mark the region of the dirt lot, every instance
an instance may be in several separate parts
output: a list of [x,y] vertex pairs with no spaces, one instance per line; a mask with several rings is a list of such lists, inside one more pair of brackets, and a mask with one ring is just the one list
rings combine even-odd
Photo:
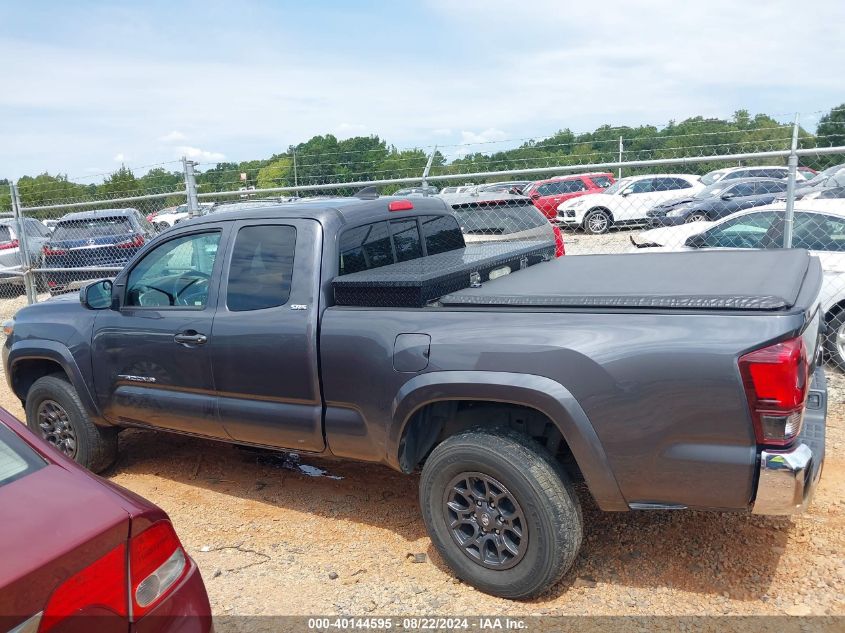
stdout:
[[[106,477],[158,503],[170,514],[188,551],[200,565],[216,615],[327,614],[356,615],[396,614],[582,615],[845,614],[845,374],[829,370],[830,400],[826,465],[816,498],[807,514],[794,518],[769,518],[735,514],[672,512],[601,513],[583,493],[586,526],[584,547],[572,571],[548,595],[530,602],[511,602],[484,595],[454,579],[432,547],[419,516],[416,477],[406,477],[379,466],[253,452],[218,443],[134,429],[120,434],[121,457]],[[1,380],[0,403],[20,417],[24,414]],[[590,236],[567,234],[568,251],[592,246]],[[627,241],[627,232],[605,238],[618,252]],[[20,305],[5,300],[0,312],[10,313]]]

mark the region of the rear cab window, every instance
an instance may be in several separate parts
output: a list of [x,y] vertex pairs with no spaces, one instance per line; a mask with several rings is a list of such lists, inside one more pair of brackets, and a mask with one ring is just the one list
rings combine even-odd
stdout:
[[1,422],[0,425],[0,488],[12,482],[22,478],[38,470],[46,465],[45,460],[20,438]]
[[406,217],[394,220],[385,220],[347,229],[339,237],[339,275],[349,274],[458,249],[465,246],[462,232],[455,217],[451,215],[427,216]]

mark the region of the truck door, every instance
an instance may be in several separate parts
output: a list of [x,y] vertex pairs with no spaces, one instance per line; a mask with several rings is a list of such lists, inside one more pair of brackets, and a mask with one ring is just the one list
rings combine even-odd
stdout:
[[323,451],[322,402],[319,385],[317,344],[319,269],[322,238],[319,224],[314,220],[295,219],[291,220],[246,220],[235,223],[229,245],[210,345],[213,376],[218,395],[218,410],[222,425],[234,440],[253,444],[315,452]]
[[223,227],[202,225],[173,233],[171,238],[157,245],[115,280],[115,291],[122,295],[120,310],[99,310],[94,324],[92,342],[94,385],[106,418],[118,423],[137,423],[199,435],[226,438],[216,413],[216,393],[214,389],[209,352],[226,233]]

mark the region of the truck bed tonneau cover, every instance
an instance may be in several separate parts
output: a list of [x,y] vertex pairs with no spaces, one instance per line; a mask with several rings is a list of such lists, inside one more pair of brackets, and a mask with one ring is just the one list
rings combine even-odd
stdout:
[[657,308],[661,309],[770,311],[787,310],[796,305],[806,279],[817,292],[822,272],[818,260],[802,249],[760,251],[748,250],[729,250],[668,253],[569,256],[485,283],[481,288],[467,288],[442,297],[440,303],[445,306],[574,307],[599,308]]

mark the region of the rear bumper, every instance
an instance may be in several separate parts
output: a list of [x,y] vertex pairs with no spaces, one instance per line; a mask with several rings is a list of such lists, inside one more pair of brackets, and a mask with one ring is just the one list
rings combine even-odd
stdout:
[[795,445],[787,450],[763,450],[760,455],[757,490],[752,509],[753,514],[772,515],[785,515],[803,512],[810,503],[820,478],[825,456],[825,432],[827,401],[827,388],[823,368],[817,367],[809,394],[802,431]]

